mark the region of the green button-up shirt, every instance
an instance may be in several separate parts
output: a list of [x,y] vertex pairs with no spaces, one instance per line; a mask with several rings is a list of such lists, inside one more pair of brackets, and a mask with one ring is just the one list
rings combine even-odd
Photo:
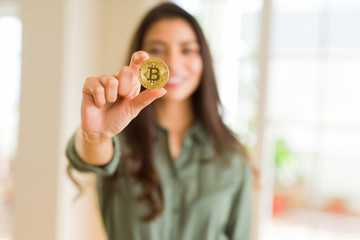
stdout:
[[100,201],[100,207],[105,227],[110,240],[239,240],[250,240],[251,226],[251,169],[247,161],[237,153],[228,151],[221,154],[221,158],[206,164],[202,160],[214,156],[214,147],[200,124],[196,124],[185,136],[182,149],[179,158],[175,161],[171,158],[168,143],[168,136],[167,131],[159,127],[154,152],[155,166],[161,180],[164,198],[164,213],[152,223],[143,223],[139,217],[139,209],[132,193],[135,188],[130,186],[129,181],[124,178],[119,178],[117,187],[119,191],[114,191],[114,186],[108,178],[117,171],[121,160],[120,148],[126,148],[126,144],[121,136],[114,137],[114,156],[110,163],[102,167],[98,167],[87,164],[76,153],[74,145],[74,137],[69,141],[66,153],[73,167],[80,171],[94,171],[97,176],[97,188]]

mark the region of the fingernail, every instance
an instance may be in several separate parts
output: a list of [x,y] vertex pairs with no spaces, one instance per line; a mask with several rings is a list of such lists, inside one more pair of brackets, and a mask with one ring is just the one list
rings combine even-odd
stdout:
[[141,54],[141,57],[146,57],[147,55],[147,54],[143,52],[139,53]]
[[167,90],[163,88],[163,92],[161,96],[164,96],[167,92]]
[[134,59],[134,61],[138,61],[139,59],[139,55],[137,54],[135,54]]

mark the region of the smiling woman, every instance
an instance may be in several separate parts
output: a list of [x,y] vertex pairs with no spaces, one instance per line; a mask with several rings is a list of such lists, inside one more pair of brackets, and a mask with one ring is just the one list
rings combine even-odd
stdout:
[[[149,11],[140,24],[130,47],[129,66],[123,66],[113,75],[103,75],[86,79],[84,84],[81,114],[81,127],[69,142],[67,149],[67,156],[72,166],[79,171],[96,173],[101,212],[109,239],[165,239],[205,239],[209,240],[222,239],[250,239],[251,225],[251,205],[252,171],[246,152],[234,135],[223,123],[219,110],[221,106],[209,49],[202,31],[196,20],[184,10],[172,3],[163,3]],[[137,76],[139,65],[151,57],[160,58],[169,66],[170,80],[164,88],[149,90],[142,89]]]

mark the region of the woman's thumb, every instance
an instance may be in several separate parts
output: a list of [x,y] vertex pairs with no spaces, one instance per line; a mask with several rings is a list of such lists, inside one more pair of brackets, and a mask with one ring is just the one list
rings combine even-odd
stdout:
[[167,91],[163,88],[159,88],[161,89],[146,90],[140,93],[133,99],[132,100],[132,105],[134,117],[137,116],[140,111],[144,108],[150,104],[155,100],[161,97],[166,94]]

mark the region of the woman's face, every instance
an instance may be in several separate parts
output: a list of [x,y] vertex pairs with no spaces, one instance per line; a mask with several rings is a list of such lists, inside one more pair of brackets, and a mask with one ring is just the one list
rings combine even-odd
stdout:
[[189,24],[185,20],[178,18],[174,19],[164,19],[154,23],[149,29],[144,39],[144,50],[149,53],[151,57],[159,58],[165,62],[169,68],[170,75],[169,80],[165,87],[167,94],[161,99],[168,101],[182,101],[188,99],[199,86],[200,78],[203,71],[203,62],[200,53],[200,47],[195,33]]

